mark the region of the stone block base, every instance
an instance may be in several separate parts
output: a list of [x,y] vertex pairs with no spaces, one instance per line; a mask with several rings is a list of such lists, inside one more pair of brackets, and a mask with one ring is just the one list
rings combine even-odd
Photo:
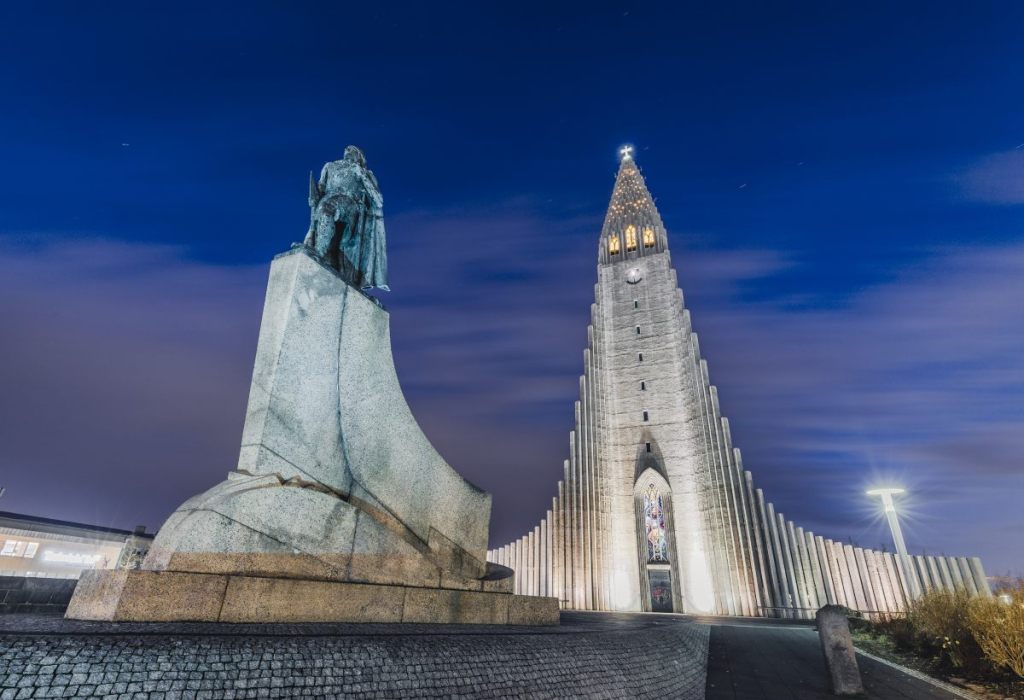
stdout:
[[342,582],[164,571],[94,570],[83,572],[66,613],[72,619],[114,621],[192,621],[248,623],[277,622],[427,623],[554,625],[559,621],[558,599],[494,592],[427,588]]

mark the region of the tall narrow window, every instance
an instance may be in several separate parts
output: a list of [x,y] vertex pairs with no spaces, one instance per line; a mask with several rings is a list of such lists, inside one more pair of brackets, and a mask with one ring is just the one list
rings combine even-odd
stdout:
[[649,248],[655,246],[655,237],[653,229],[648,227],[643,230],[643,244],[645,248]]
[[668,562],[668,554],[663,497],[652,482],[645,491],[643,499],[645,526],[649,562]]
[[649,420],[649,415],[647,411],[643,411],[642,417],[643,415],[643,421],[646,422]]
[[608,249],[610,255],[617,255],[620,251],[620,238],[616,235],[611,235],[608,240]]
[[640,326],[636,326],[636,335],[641,335],[641,330]]
[[641,381],[640,385],[640,389],[641,391],[645,391],[646,390],[645,381]]
[[633,308],[636,309],[640,308],[639,307],[639,303],[638,300],[634,300],[633,304]]
[[643,361],[643,355],[642,353],[638,353],[638,361]]
[[649,453],[651,452],[651,444],[650,442],[646,442],[645,444],[646,452]]
[[627,251],[635,251],[637,248],[637,233],[635,225],[628,225],[625,230],[626,242],[626,247]]

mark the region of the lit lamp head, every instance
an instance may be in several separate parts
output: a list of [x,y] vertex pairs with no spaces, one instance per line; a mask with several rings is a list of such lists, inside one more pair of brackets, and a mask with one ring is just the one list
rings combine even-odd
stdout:
[[906,489],[895,487],[885,487],[868,490],[866,494],[870,496],[876,496],[880,497],[886,512],[895,512],[892,496],[904,493]]

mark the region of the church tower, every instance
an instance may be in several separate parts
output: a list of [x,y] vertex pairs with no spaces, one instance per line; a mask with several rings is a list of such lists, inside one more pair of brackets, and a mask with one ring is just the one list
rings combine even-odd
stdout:
[[672,263],[666,229],[630,148],[625,146],[598,244],[597,279],[573,429],[558,491],[542,523],[516,541],[489,552],[488,559],[516,570],[516,593],[559,597],[564,608],[807,617],[828,601],[864,611],[903,610],[916,581],[927,587],[953,588],[959,585],[987,595],[989,589],[979,560],[948,557],[897,557],[816,537],[775,512],[744,467],[720,408]]

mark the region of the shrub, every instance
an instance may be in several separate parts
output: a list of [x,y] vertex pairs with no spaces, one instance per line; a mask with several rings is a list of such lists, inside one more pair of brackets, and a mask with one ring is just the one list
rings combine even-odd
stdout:
[[969,623],[968,610],[971,597],[967,591],[960,589],[954,592],[935,590],[926,593],[911,604],[907,620],[921,651],[935,656],[939,661],[956,669],[966,668],[976,670],[983,665],[983,654]]
[[1018,583],[1016,587],[1002,592],[1011,596],[1011,602],[1007,603],[995,598],[977,598],[970,600],[967,609],[967,621],[971,634],[989,662],[995,667],[1008,669],[1019,677],[1024,679],[1024,583]]

